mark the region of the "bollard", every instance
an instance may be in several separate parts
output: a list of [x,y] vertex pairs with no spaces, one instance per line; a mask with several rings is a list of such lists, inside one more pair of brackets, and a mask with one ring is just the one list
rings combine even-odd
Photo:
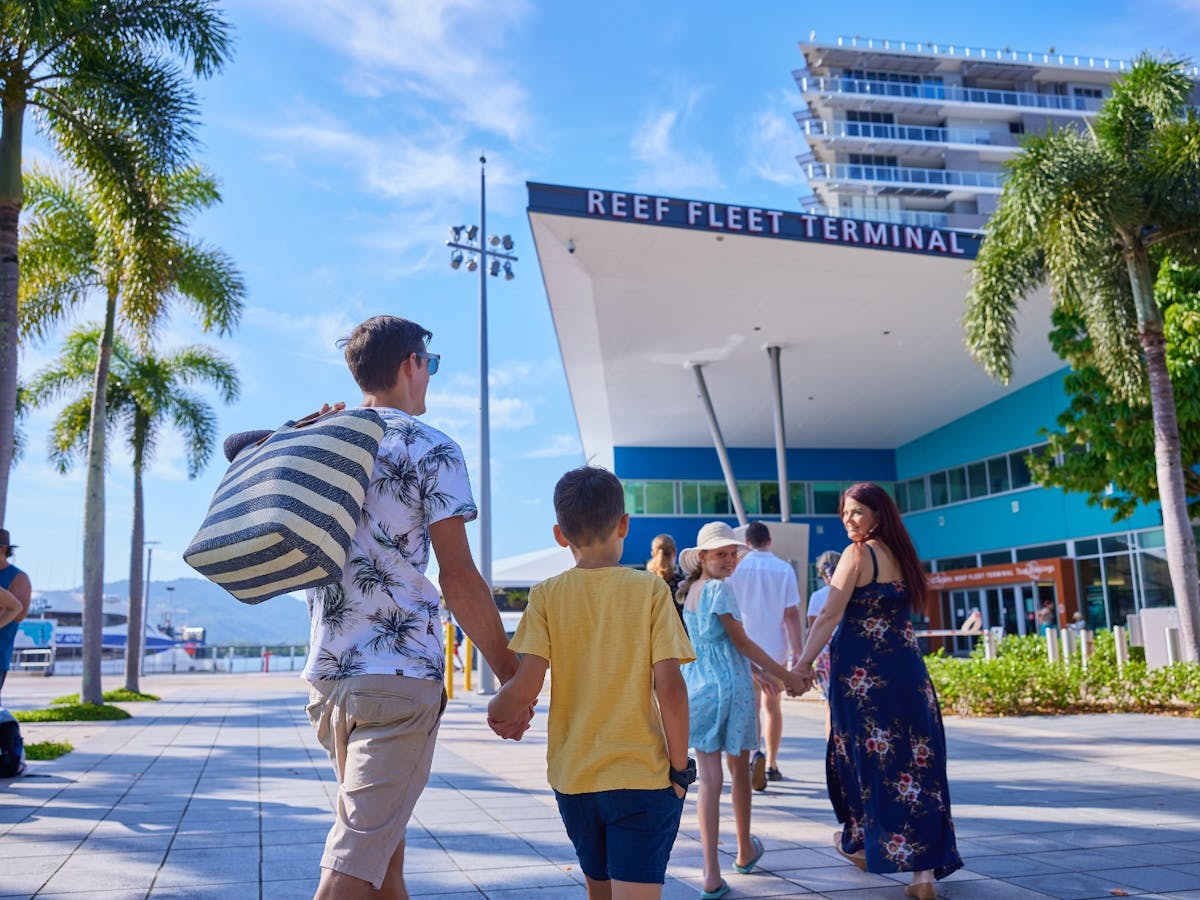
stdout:
[[295,645],[289,645],[289,665],[288,670],[289,672],[294,670]]
[[1079,633],[1079,644],[1081,660],[1081,667],[1086,671],[1088,667],[1089,660],[1093,651],[1093,632],[1085,630]]
[[1167,664],[1172,665],[1182,660],[1180,638],[1180,629],[1176,627],[1169,627],[1165,629],[1166,643]]
[[997,656],[996,636],[989,630],[983,634],[984,655],[986,660],[995,660]]
[[269,673],[270,669],[269,669],[271,653],[270,651],[264,648],[262,653],[263,663],[263,673]]
[[1046,639],[1048,659],[1053,664],[1061,662],[1059,643],[1059,634],[1057,629],[1051,628],[1046,631]]
[[446,661],[445,672],[445,689],[448,700],[454,698],[454,647],[455,627],[452,620],[446,620],[445,625],[445,657]]
[[1115,644],[1116,660],[1118,672],[1122,671],[1129,658],[1126,628],[1122,626],[1113,626],[1113,632]]
[[1061,652],[1063,663],[1069,663],[1075,647],[1076,632],[1069,628],[1065,628],[1060,632]]
[[233,674],[233,666],[234,648],[230,646],[227,653],[227,661],[228,669],[229,673]]
[[473,655],[474,651],[473,643],[470,637],[466,637],[464,641],[464,668],[465,680],[464,689],[469,693],[472,689],[472,680],[474,665]]

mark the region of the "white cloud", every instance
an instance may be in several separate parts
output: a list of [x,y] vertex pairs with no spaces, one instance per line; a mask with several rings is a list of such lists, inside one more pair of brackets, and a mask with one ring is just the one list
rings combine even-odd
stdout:
[[[657,192],[685,193],[690,191],[709,192],[719,189],[723,186],[714,162],[708,154],[698,149],[698,144],[688,143],[684,134],[690,114],[702,95],[702,91],[693,91],[681,107],[654,112],[646,116],[631,138],[630,149],[635,159],[644,166],[637,179],[640,185],[645,185]],[[679,148],[681,142],[686,146],[687,150]]]
[[574,434],[557,434],[549,437],[548,441],[540,447],[534,448],[521,455],[524,459],[556,459],[570,457],[580,457],[582,453],[582,447],[578,435]]
[[794,92],[779,92],[760,109],[738,126],[739,141],[750,169],[759,177],[774,184],[789,186],[800,186],[806,183],[796,158],[808,150],[793,114],[798,101]]
[[363,97],[380,98],[400,92],[447,108],[456,119],[517,142],[530,130],[526,91],[506,73],[511,67],[503,60],[502,51],[509,33],[520,25],[531,9],[524,0],[328,0],[295,4],[294,0],[257,0],[260,6],[337,52],[350,65],[343,80],[347,89]]

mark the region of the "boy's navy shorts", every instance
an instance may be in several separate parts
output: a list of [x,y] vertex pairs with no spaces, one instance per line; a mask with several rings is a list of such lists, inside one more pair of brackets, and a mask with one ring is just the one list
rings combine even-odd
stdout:
[[594,881],[617,880],[634,883],[664,883],[667,865],[678,830],[684,801],[677,796],[673,787],[653,790],[626,789],[576,794],[555,793],[560,813],[584,874]]

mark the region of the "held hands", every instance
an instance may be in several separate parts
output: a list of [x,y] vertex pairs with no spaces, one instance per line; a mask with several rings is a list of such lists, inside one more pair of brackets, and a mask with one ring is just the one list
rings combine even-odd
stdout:
[[534,715],[534,704],[529,707],[513,718],[508,720],[497,720],[488,715],[487,723],[496,735],[504,739],[511,739],[515,741],[520,741],[527,730],[531,727],[530,723]]
[[755,682],[763,692],[769,696],[774,696],[778,695],[782,692],[783,686],[782,682],[777,678],[759,669],[755,668],[752,672],[752,676]]
[[802,685],[792,696],[798,696],[807,692],[811,688],[815,681],[815,673],[811,663],[800,662],[798,661],[793,664],[790,674],[800,679],[799,684]]

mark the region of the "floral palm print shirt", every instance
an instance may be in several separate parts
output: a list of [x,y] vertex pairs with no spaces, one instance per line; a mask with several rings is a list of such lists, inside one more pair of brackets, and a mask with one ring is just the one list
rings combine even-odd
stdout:
[[470,522],[477,516],[462,451],[456,443],[440,431],[396,409],[375,408],[387,426],[340,583],[307,591],[311,622],[310,651],[303,674],[307,680],[337,679],[366,674],[395,674],[431,680],[443,679],[444,653],[438,590],[425,575],[430,555],[429,525],[457,515]]

